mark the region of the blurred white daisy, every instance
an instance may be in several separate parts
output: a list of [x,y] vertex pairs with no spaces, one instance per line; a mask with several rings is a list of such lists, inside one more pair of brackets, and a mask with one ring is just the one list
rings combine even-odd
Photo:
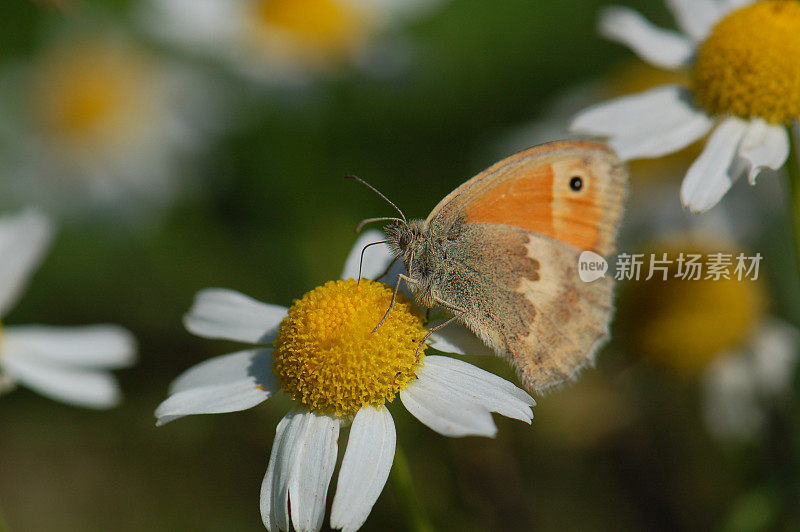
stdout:
[[398,40],[391,47],[383,46],[381,41],[405,22],[429,12],[441,4],[444,0],[149,0],[142,5],[140,15],[142,26],[159,38],[193,52],[210,56],[222,61],[243,75],[260,82],[294,85],[312,80],[321,73],[334,71],[350,63],[385,70],[388,63],[397,62],[397,51],[403,48]]
[[[628,346],[633,354],[688,379],[696,379],[701,388],[703,417],[710,433],[721,440],[750,441],[760,437],[771,413],[792,395],[800,353],[800,332],[792,325],[769,313],[770,295],[763,277],[764,264],[759,254],[743,250],[738,243],[756,229],[738,222],[740,210],[734,211],[726,204],[705,215],[690,215],[675,207],[659,206],[657,200],[648,201],[633,222],[660,236],[639,247],[647,258],[641,280],[628,282],[620,301],[620,323],[625,327]],[[654,259],[667,269],[666,278],[657,269],[650,280],[644,280]],[[709,273],[715,264],[724,274],[717,278]]]
[[[457,359],[416,352],[427,331],[408,300],[401,294],[385,323],[373,335],[372,331],[391,302],[392,289],[384,284],[364,279],[357,283],[359,256],[364,243],[382,240],[380,233],[371,231],[358,240],[341,275],[346,281],[332,281],[307,293],[289,309],[259,302],[231,290],[209,289],[199,292],[184,322],[188,330],[200,336],[238,341],[263,346],[210,359],[186,371],[170,385],[170,396],[155,412],[159,426],[185,415],[239,411],[255,406],[281,390],[292,398],[297,406],[279,422],[261,492],[261,515],[268,530],[320,530],[324,519],[328,487],[335,468],[340,427],[352,424],[332,506],[330,527],[356,531],[365,522],[388,477],[395,451],[396,438],[394,422],[386,406],[397,394],[408,411],[436,432],[451,437],[474,435],[493,437],[497,431],[491,412],[530,423],[534,401],[526,392],[501,378]],[[390,252],[386,245],[367,250],[364,275],[379,275],[389,262]],[[428,343],[439,349],[459,349],[460,339],[431,336]]]
[[765,430],[771,410],[778,406],[785,406],[796,378],[800,343],[800,331],[791,325],[778,319],[767,317],[757,327],[744,346],[720,354],[707,369],[703,376],[704,416],[708,429],[718,438],[745,441],[756,439]]
[[214,127],[216,99],[206,79],[187,69],[153,54],[123,34],[71,28],[53,39],[31,61],[6,67],[0,75],[0,170],[4,174],[0,186],[0,201],[42,205],[50,211],[68,215],[82,215],[104,211],[116,215],[136,214],[143,208],[167,204],[185,184],[181,182],[188,169],[188,155],[195,154]]
[[[130,333],[121,327],[110,325],[98,325],[83,327],[55,327],[36,325],[16,326],[0,326],[0,388],[8,391],[17,382],[45,396],[72,405],[101,409],[113,407],[120,401],[120,392],[117,383],[108,370],[129,366],[135,360],[135,342]],[[53,229],[49,219],[34,211],[28,211],[19,215],[0,217],[0,317],[4,317],[16,302],[34,269],[42,259],[51,239]]]
[[790,143],[787,127],[800,117],[800,2],[793,0],[666,0],[683,33],[654,27],[636,11],[616,6],[607,8],[601,15],[600,31],[607,37],[628,45],[643,59],[656,66],[669,69],[690,69],[690,86],[666,85],[597,105],[579,113],[571,125],[574,132],[605,137],[624,159],[659,157],[681,149],[712,132],[703,151],[689,168],[681,188],[681,202],[693,212],[704,212],[716,204],[740,176],[747,175],[752,185],[763,168],[780,169],[788,158]]

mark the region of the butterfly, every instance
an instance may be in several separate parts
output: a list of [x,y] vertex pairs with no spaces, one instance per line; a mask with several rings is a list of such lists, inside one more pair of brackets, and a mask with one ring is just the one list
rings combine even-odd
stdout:
[[584,141],[559,141],[536,146],[502,160],[450,192],[425,219],[408,220],[403,216],[384,228],[389,246],[405,265],[406,274],[399,276],[394,294],[404,280],[419,304],[429,308],[439,305],[453,314],[442,326],[457,319],[475,333],[482,341],[513,364],[522,383],[533,392],[541,393],[575,378],[583,367],[593,363],[596,353],[609,337],[609,326],[613,313],[613,280],[604,276],[590,283],[579,279],[579,255],[586,250],[606,257],[613,252],[628,185],[627,171],[618,157],[605,145]]

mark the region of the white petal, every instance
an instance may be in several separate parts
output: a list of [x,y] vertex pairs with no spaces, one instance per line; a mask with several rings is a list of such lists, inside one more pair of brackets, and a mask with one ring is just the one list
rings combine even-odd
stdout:
[[262,483],[260,498],[260,507],[263,523],[270,532],[276,532],[280,530],[290,530],[288,501],[289,485],[291,466],[294,462],[298,447],[295,443],[298,433],[304,431],[307,423],[307,418],[301,415],[303,411],[295,410],[286,415],[277,426],[276,435],[272,448],[268,468]]
[[[489,355],[493,352],[472,333],[465,327],[459,323],[453,323],[433,333],[429,336],[428,343],[431,347],[443,352],[459,354],[480,355]],[[431,327],[437,324],[432,322]]]
[[762,391],[773,395],[778,395],[788,390],[795,376],[795,370],[798,360],[798,347],[800,347],[800,332],[794,326],[777,319],[768,319],[760,328],[753,339],[751,347],[753,355],[754,375]]
[[627,160],[645,157],[657,157],[680,150],[706,134],[714,122],[702,111],[691,105],[691,93],[686,89],[672,84],[655,88],[638,94],[618,98],[586,109],[576,116],[571,125],[572,132],[606,137],[610,137],[609,143],[617,152],[620,157]]
[[448,356],[430,356],[425,359],[425,380],[439,381],[440,384],[464,394],[465,398],[482,406],[488,410],[515,419],[530,423],[533,417],[531,406],[536,405],[536,401],[526,392],[505,379],[486,371],[466,362]]
[[137,14],[143,28],[147,31],[154,33],[159,37],[188,47],[202,50],[211,47],[215,42],[218,48],[228,44],[233,35],[241,31],[242,17],[238,16],[242,10],[238,2],[227,0],[148,0],[137,3]]
[[26,352],[18,352],[3,344],[3,355],[0,361],[4,370],[18,382],[45,396],[65,403],[89,408],[104,409],[116,406],[121,398],[120,390],[113,376],[109,372],[75,368],[68,368],[52,365],[43,360],[27,356]]
[[254,349],[226,354],[209,359],[190,368],[177,377],[170,385],[168,394],[173,394],[193,388],[233,383],[253,379],[259,386],[270,388],[275,381],[271,369],[272,360],[271,349]]
[[340,421],[335,418],[297,409],[286,415],[278,426],[267,472],[262,483],[261,494],[261,511],[263,523],[269,531],[289,530],[289,505],[291,508],[292,524],[297,531],[319,530],[322,525],[325,510],[327,490],[335,465]]
[[755,334],[747,351],[719,355],[706,373],[703,392],[706,422],[714,435],[727,438],[752,439],[763,429],[766,419],[765,404],[770,401],[782,400],[794,379],[800,343],[800,332],[793,325],[769,317]]
[[162,425],[186,415],[199,414],[221,413],[245,410],[263,402],[279,389],[271,369],[272,363],[271,351],[267,349],[245,351],[222,356],[202,363],[188,370],[174,381],[170,389],[175,390],[156,410],[157,425]]
[[737,164],[736,157],[740,144],[747,128],[747,122],[737,118],[728,118],[719,125],[710,137],[702,153],[689,169],[683,181],[681,188],[681,198],[684,206],[694,213],[701,213],[715,206],[741,174],[741,166]]
[[505,380],[470,364],[449,357],[437,356],[428,356],[424,358],[425,366],[418,371],[418,378],[401,391],[401,400],[408,410],[422,422],[443,435],[456,437],[470,435],[494,436],[496,429],[491,416],[491,411],[529,423],[533,416],[530,406],[536,403],[527,393]]
[[318,531],[323,525],[328,487],[333,474],[337,457],[340,421],[334,417],[312,413],[308,413],[304,415],[309,418],[305,434],[301,433],[295,442],[299,448],[292,466],[289,484],[289,494],[292,523],[297,531]]
[[9,327],[3,331],[6,344],[16,351],[25,352],[27,356],[59,366],[70,366],[92,368],[117,368],[129,366],[135,361],[136,343],[131,333],[122,327],[111,325],[96,325],[80,327],[20,326]]
[[765,423],[765,412],[759,403],[758,392],[751,365],[748,360],[748,353],[723,353],[717,358],[705,373],[703,387],[703,405],[705,422],[710,432],[716,437],[746,439],[756,436]]
[[784,126],[770,124],[762,119],[757,118],[750,121],[739,148],[739,156],[747,162],[749,166],[748,179],[751,185],[755,183],[757,177],[761,170],[766,167],[775,170],[780,169],[787,160],[789,153],[789,136]]
[[34,211],[26,211],[17,215],[0,217],[0,277],[0,317],[6,314],[15,303],[22,292],[28,279],[41,260],[52,238],[54,228],[51,220],[41,213]]
[[618,6],[612,6],[602,10],[599,25],[599,31],[605,37],[626,45],[630,48],[642,59],[658,67],[669,69],[677,69],[686,65],[690,62],[694,52],[694,44],[684,36],[675,32],[656,27],[634,9]]
[[386,408],[365,407],[358,411],[353,421],[346,450],[341,467],[331,513],[331,527],[341,529],[345,532],[356,531],[363,525],[380,494],[388,478],[393,461],[396,444],[396,429],[390,413]]
[[257,344],[268,344],[274,340],[281,321],[287,314],[287,309],[281,306],[265,304],[233,290],[214,288],[208,288],[197,293],[191,310],[184,316],[184,325],[190,332],[201,337],[225,339]]
[[667,0],[667,5],[672,12],[679,27],[688,35],[698,42],[705,38],[713,25],[717,22],[722,15],[722,10],[714,0]]
[[[383,273],[394,258],[387,244],[377,244],[371,246],[364,251],[364,258],[361,274],[362,278],[366,278],[370,279],[375,278]],[[358,278],[362,249],[368,244],[385,240],[386,236],[382,232],[375,230],[369,230],[360,235],[347,258],[340,279]]]
[[474,435],[494,437],[497,430],[490,414],[486,411],[469,404],[463,404],[454,398],[443,396],[429,385],[421,385],[417,381],[401,391],[401,400],[408,411],[423,423],[433,430],[445,436],[458,437]]
[[226,413],[245,410],[257,405],[271,397],[271,392],[257,388],[251,383],[234,383],[217,386],[211,386],[183,391],[171,396],[157,407],[155,414],[157,421],[157,426],[162,426],[172,421],[188,415],[201,414]]

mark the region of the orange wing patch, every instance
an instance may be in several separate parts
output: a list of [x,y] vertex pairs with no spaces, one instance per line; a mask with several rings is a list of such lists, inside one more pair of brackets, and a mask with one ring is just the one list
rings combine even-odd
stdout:
[[521,177],[504,181],[471,202],[465,210],[465,222],[501,224],[515,226],[553,237],[556,235],[553,220],[553,166],[548,164],[533,168],[526,172]]
[[[521,228],[562,241],[582,250],[594,250],[599,240],[599,226],[602,214],[596,203],[597,185],[580,162],[580,160],[558,162],[535,167],[502,182],[471,202],[465,210],[465,222],[502,224]],[[582,181],[582,189],[576,192],[570,188],[569,180],[578,175]]]
[[[553,217],[554,237],[581,250],[592,250],[596,251],[600,238],[602,210],[598,204],[599,189],[602,185],[588,170],[580,160],[554,162]],[[578,191],[574,191],[570,186],[570,181],[576,177],[581,178],[582,188]]]
[[[432,228],[445,229],[458,221],[497,224],[515,227],[560,241],[580,250],[590,250],[605,256],[614,251],[617,230],[627,192],[627,173],[623,164],[612,151],[600,144],[578,141],[562,141],[538,146],[508,157],[475,176],[450,193],[435,207],[426,220]],[[571,183],[578,176],[583,187],[572,187]]]

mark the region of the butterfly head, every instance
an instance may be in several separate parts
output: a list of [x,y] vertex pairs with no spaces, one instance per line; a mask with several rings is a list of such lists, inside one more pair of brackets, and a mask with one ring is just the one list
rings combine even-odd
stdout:
[[414,249],[418,248],[424,237],[425,231],[425,221],[420,219],[406,221],[398,221],[384,228],[386,236],[387,242],[395,255],[402,258],[407,265],[410,258],[414,253]]

